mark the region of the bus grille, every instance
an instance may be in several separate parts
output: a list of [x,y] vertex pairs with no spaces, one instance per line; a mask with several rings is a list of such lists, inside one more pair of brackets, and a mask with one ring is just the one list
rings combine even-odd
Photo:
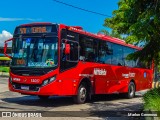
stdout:
[[31,76],[40,76],[46,74],[46,73],[42,71],[38,71],[34,70],[36,71],[23,70],[12,70],[10,71],[14,74],[24,76],[22,75],[27,74]]
[[[18,90],[22,90],[33,91],[39,91],[39,89],[41,85],[36,85],[26,84],[12,83],[13,87]],[[25,86],[29,88],[28,90],[26,89],[22,89],[22,86]]]

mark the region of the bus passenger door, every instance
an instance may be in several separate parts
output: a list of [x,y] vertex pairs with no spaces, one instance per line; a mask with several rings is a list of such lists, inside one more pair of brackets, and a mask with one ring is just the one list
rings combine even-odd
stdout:
[[62,36],[60,50],[61,50],[60,59],[60,70],[62,79],[61,86],[58,86],[61,88],[62,94],[70,95],[73,94],[73,81],[75,78],[74,74],[72,74],[74,69],[78,63],[79,57],[79,43],[77,38],[77,34],[74,33],[69,31],[62,30],[62,33],[61,38]]

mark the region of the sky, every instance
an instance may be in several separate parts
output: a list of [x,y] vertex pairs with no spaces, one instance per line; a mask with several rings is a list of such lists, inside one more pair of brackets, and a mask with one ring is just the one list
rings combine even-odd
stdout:
[[[72,26],[79,26],[83,27],[84,30],[89,32],[96,33],[102,29],[107,29],[107,28],[103,26],[105,18],[107,18],[107,16],[103,16],[87,12],[67,6],[53,1],[54,0],[0,0],[0,6],[1,4],[0,11],[0,46],[4,46],[2,45],[4,41],[4,40],[12,37],[15,27],[19,25],[28,23],[37,22],[47,22],[56,23],[60,24],[60,23]],[[85,9],[103,14],[110,16],[112,16],[112,12],[117,9],[118,9],[118,5],[117,4],[119,0],[58,0],[72,5],[75,6]]]

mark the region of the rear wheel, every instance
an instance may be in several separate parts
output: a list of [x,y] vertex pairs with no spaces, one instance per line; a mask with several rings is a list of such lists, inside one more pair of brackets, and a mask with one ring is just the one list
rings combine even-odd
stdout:
[[48,100],[49,96],[38,95],[39,99],[42,100]]
[[130,82],[129,86],[128,87],[128,94],[127,92],[126,97],[130,99],[134,97],[135,95],[135,86],[134,82]]
[[87,96],[87,88],[85,83],[83,83],[79,86],[77,95],[73,97],[75,103],[80,104],[81,104],[85,103]]

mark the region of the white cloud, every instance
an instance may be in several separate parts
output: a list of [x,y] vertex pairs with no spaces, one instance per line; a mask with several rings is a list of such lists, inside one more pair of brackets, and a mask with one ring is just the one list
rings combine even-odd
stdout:
[[42,19],[38,18],[40,19],[27,18],[8,18],[0,17],[0,21],[20,21],[24,20],[31,21],[40,21]]
[[[3,30],[1,34],[0,32],[0,47],[3,47],[4,45],[4,41],[13,37],[13,35],[9,32],[8,32],[5,30]],[[10,47],[12,42],[9,42],[8,46]]]

